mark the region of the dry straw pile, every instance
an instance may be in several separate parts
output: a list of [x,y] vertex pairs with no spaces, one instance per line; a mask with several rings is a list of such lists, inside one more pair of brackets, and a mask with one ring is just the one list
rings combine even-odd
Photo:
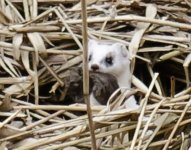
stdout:
[[[113,103],[106,106],[100,106],[92,107],[93,117],[97,147],[102,150],[109,149],[128,149],[133,150],[160,149],[185,150],[190,147],[190,127],[191,123],[190,114],[191,113],[190,80],[189,66],[191,59],[190,49],[191,13],[191,2],[187,0],[119,0],[114,1],[104,0],[90,0],[87,7],[88,19],[88,33],[90,38],[109,40],[125,43],[130,51],[134,76],[132,80],[134,87],[130,94],[134,93],[139,100],[141,107],[137,110],[118,109],[128,92],[122,94],[115,99]],[[0,0],[0,86],[1,90],[0,95],[0,149],[15,149],[19,150],[40,149],[46,150],[59,149],[90,149],[92,145],[90,135],[87,116],[84,112],[86,111],[86,105],[82,104],[67,105],[61,104],[65,93],[64,87],[66,86],[65,79],[69,74],[69,69],[73,66],[79,65],[82,61],[82,33],[81,6],[78,0]],[[76,114],[77,110],[82,115]]]

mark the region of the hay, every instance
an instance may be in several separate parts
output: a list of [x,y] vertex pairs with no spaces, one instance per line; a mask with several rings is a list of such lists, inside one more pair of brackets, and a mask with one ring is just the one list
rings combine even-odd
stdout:
[[[134,72],[132,79],[134,87],[131,92],[125,92],[116,97],[114,93],[111,98],[111,102],[106,106],[93,106],[92,109],[95,131],[96,143],[98,148],[103,150],[108,149],[142,149],[140,150],[153,149],[179,149],[184,150],[190,148],[190,129],[191,121],[190,117],[191,111],[190,107],[191,103],[190,90],[190,69],[189,65],[191,60],[190,49],[190,11],[191,3],[187,0],[183,1],[179,0],[174,1],[168,0],[162,0],[158,1],[152,0],[111,1],[103,0],[98,1],[92,0],[87,2],[88,22],[88,34],[90,38],[115,41],[124,43],[129,48],[132,72]],[[38,149],[50,150],[55,149],[90,149],[92,145],[88,125],[88,118],[85,114],[86,110],[86,105],[82,104],[64,105],[63,99],[65,92],[64,88],[66,83],[65,80],[70,74],[69,69],[80,64],[83,58],[82,53],[83,49],[82,44],[82,32],[81,6],[78,0],[35,0],[31,1],[13,0],[1,0],[0,23],[0,86],[1,90],[0,97],[0,117],[1,121],[0,126],[0,149],[15,149],[19,150]],[[137,110],[118,109],[125,97],[134,94],[140,102],[141,108]],[[144,120],[147,115],[148,119]],[[153,134],[149,134],[151,130]]]

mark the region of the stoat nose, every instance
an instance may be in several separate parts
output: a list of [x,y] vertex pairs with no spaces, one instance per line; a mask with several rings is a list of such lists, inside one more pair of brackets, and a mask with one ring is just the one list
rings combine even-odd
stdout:
[[92,64],[91,67],[92,70],[95,71],[99,70],[99,66],[96,64]]

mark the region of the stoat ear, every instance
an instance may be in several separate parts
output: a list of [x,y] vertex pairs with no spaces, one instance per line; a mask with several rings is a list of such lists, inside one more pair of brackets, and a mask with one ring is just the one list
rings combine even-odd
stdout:
[[97,44],[97,41],[92,39],[88,39],[88,47],[91,47]]
[[117,51],[121,51],[119,52],[121,53],[123,57],[127,57],[128,55],[128,51],[125,45],[121,43],[116,43],[112,45],[114,46],[114,47]]

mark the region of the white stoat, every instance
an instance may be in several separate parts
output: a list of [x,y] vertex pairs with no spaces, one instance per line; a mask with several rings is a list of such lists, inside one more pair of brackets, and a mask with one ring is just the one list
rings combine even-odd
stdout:
[[[118,83],[120,88],[127,87],[125,88],[130,88],[131,86],[131,78],[130,65],[129,54],[127,49],[125,45],[117,42],[111,43],[113,42],[105,42],[93,40],[89,40],[88,44],[89,66],[89,70],[112,74],[116,77]],[[126,101],[126,106],[130,108],[137,108],[138,106],[134,97],[132,96],[127,100]],[[92,94],[91,93],[90,98],[90,99],[93,104],[98,104]]]

